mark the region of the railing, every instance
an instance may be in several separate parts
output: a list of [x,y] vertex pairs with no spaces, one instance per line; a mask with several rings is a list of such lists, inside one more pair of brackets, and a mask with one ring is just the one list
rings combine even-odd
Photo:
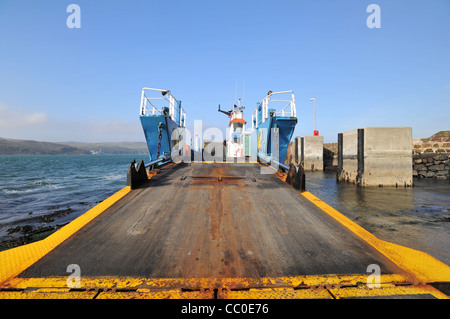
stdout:
[[[266,121],[269,117],[269,104],[276,102],[278,107],[280,102],[288,102],[286,106],[282,107],[280,110],[275,112],[272,116],[291,117],[297,117],[296,113],[295,98],[293,91],[287,91],[273,92],[269,91],[268,95],[260,102],[255,110],[252,115],[252,131],[258,127],[262,123]],[[275,95],[285,95],[290,94],[290,99],[271,99]]]
[[[170,118],[174,121],[181,127],[185,127],[186,123],[186,113],[181,106],[181,101],[177,101],[173,95],[171,94],[169,90],[165,90],[152,88],[143,88],[141,96],[140,113],[141,116],[148,115],[149,112],[151,115],[160,114],[164,114],[164,107],[168,108]],[[162,97],[150,96],[151,92],[160,92],[162,95]],[[162,103],[161,101],[167,101]]]

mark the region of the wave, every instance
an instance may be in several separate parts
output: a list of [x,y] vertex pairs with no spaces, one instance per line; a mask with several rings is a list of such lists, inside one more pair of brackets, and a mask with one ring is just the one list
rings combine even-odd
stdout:
[[6,194],[23,194],[28,193],[35,192],[38,190],[34,188],[24,189],[18,189],[4,188],[6,189],[2,189],[2,192]]
[[31,185],[35,185],[50,186],[51,186],[55,184],[49,182],[40,180],[38,180],[28,183]]
[[35,181],[27,184],[22,187],[18,186],[12,187],[6,187],[1,190],[4,194],[23,194],[37,192],[52,190],[54,190],[64,188],[62,185],[60,185],[44,181]]
[[110,181],[122,180],[126,179],[126,175],[122,174],[112,174],[110,175],[106,175],[102,176],[102,179]]

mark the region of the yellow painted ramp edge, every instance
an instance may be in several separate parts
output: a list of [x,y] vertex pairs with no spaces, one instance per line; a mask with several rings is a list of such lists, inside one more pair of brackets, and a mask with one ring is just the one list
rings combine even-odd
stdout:
[[321,200],[309,192],[305,191],[300,194],[327,213],[380,252],[405,271],[414,276],[416,281],[429,283],[434,282],[450,282],[450,267],[444,263],[426,253],[413,249],[381,240]]
[[128,193],[130,192],[130,187],[126,186],[108,198],[86,212],[68,224],[44,239],[39,241],[0,252],[0,287],[7,280],[17,275],[29,267],[88,223]]
[[335,275],[279,277],[243,278],[135,278],[131,277],[101,278],[81,278],[79,288],[72,289],[68,287],[65,277],[43,278],[12,278],[6,285],[6,289],[0,290],[0,299],[216,299],[329,299],[352,298],[383,298],[402,297],[425,298],[430,296],[440,299],[448,299],[447,295],[428,285],[413,285],[405,283],[406,278],[393,274],[381,275],[379,288],[370,288],[366,284],[369,275]]
[[364,287],[350,288],[334,288],[302,289],[298,290],[291,288],[267,288],[251,289],[243,291],[237,291],[221,290],[216,292],[212,291],[187,291],[179,289],[169,289],[155,290],[139,289],[132,291],[116,291],[112,290],[108,291],[72,291],[65,289],[55,290],[40,289],[33,291],[0,291],[0,299],[337,299],[360,298],[380,298],[384,299],[399,298],[405,298],[424,299],[429,297],[439,299],[449,299],[431,286],[409,286],[407,287],[386,287],[369,289]]

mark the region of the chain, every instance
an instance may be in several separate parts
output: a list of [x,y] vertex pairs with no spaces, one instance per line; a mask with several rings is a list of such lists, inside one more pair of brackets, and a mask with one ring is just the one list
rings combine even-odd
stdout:
[[156,157],[158,160],[160,153],[161,144],[162,134],[162,130],[164,126],[164,124],[160,123],[159,123],[158,127],[159,133],[158,138],[157,153],[157,157]]

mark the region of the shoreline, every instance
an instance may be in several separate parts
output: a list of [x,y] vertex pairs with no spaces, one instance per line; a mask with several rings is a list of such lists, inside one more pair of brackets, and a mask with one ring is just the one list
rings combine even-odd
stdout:
[[[33,212],[28,213],[30,217],[7,223],[0,225],[1,232],[5,234],[0,236],[0,251],[6,250],[41,240],[45,238],[69,223],[79,215],[76,210],[69,206],[61,209],[59,206],[47,207],[48,213],[33,216]],[[87,208],[95,205],[101,201],[93,204],[92,205],[81,201],[77,204],[85,205]],[[80,213],[83,214],[85,210]]]
[[37,228],[30,225],[18,226],[28,230],[23,231],[24,235],[14,238],[7,238],[3,237],[0,241],[0,251],[3,251],[35,242],[44,239],[58,230],[69,223],[64,224],[60,224],[52,226],[42,226]]

